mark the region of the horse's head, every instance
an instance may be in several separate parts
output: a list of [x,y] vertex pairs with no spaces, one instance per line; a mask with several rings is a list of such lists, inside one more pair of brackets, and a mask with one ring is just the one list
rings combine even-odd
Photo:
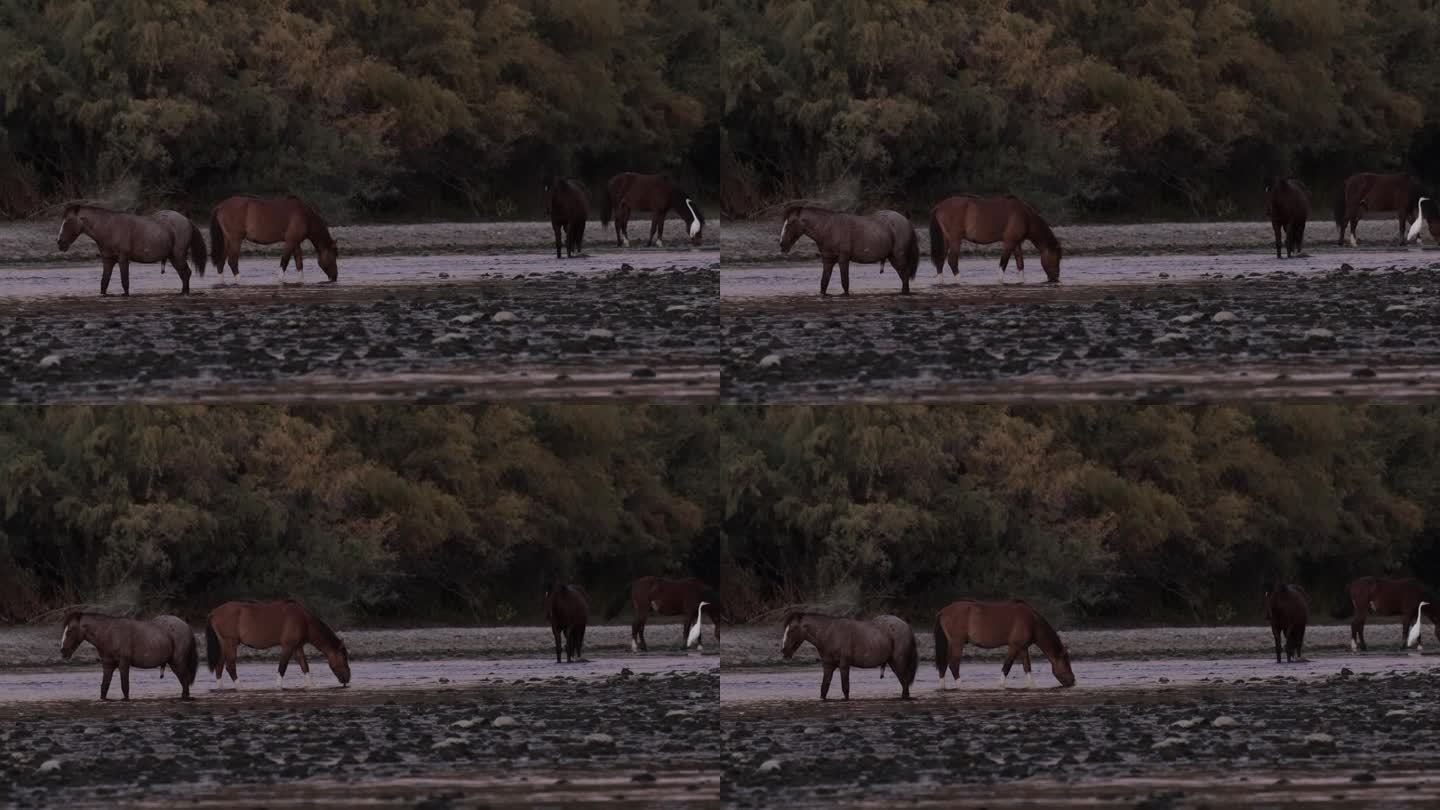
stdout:
[[792,206],[787,208],[783,216],[780,246],[782,253],[788,253],[798,239],[803,236],[806,228],[805,215],[805,209],[801,206]]
[[1063,688],[1069,688],[1075,686],[1076,680],[1071,663],[1070,655],[1067,647],[1062,646],[1059,653],[1051,659],[1052,672]]
[[785,659],[791,658],[795,652],[805,640],[804,622],[805,614],[799,611],[788,614],[785,620],[784,634],[782,638],[782,654]]
[[1062,254],[1062,248],[1057,240],[1040,249],[1041,263],[1049,283],[1058,283],[1059,279]]
[[61,650],[62,658],[68,660],[84,639],[84,631],[82,625],[82,614],[78,612],[71,612],[65,617],[61,643]]
[[318,247],[318,254],[317,261],[329,280],[333,282],[338,280],[338,247],[336,242],[332,239]]
[[351,671],[349,663],[348,651],[342,640],[325,653],[330,668],[341,684],[347,686],[351,679]]
[[60,231],[57,240],[57,246],[59,250],[66,251],[83,232],[86,226],[84,215],[80,207],[72,205],[66,208]]

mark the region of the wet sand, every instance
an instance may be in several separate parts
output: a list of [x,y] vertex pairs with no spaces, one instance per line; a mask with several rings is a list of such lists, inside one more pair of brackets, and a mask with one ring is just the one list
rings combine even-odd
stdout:
[[[999,658],[966,652],[959,690],[938,691],[931,648],[924,648],[912,701],[902,702],[893,674],[881,679],[876,670],[852,670],[852,700],[838,701],[838,677],[828,702],[819,701],[820,670],[807,644],[790,667],[726,669],[721,689],[722,736],[728,753],[722,790],[732,807],[825,807],[840,797],[859,806],[1060,807],[1269,807],[1296,801],[1324,801],[1358,808],[1384,802],[1421,807],[1440,800],[1440,780],[1428,771],[1440,748],[1431,726],[1430,697],[1440,685],[1433,658],[1390,650],[1388,626],[1372,628],[1370,654],[1315,650],[1307,662],[1276,665],[1260,628],[1157,629],[1132,631],[1061,632],[1076,658],[1077,687],[1060,689],[1042,656],[1035,656],[1037,686],[1028,689],[1017,663],[1009,688],[999,688]],[[1078,649],[1106,638],[1128,642],[1128,648],[1189,650],[1170,658],[1088,659]],[[1227,648],[1249,633],[1253,651],[1244,657],[1208,655],[1197,651]]]
[[[181,703],[173,674],[161,679],[155,670],[132,671],[132,701],[118,701],[118,678],[109,702],[98,701],[99,667],[88,644],[71,664],[0,669],[0,785],[8,786],[7,806],[197,803],[201,806],[531,806],[562,806],[604,800],[623,806],[718,806],[718,657],[673,651],[631,654],[615,641],[629,628],[595,627],[605,639],[587,647],[587,662],[556,665],[546,628],[519,628],[352,631],[343,634],[352,651],[353,684],[341,689],[318,654],[310,654],[314,685],[307,689],[293,661],[282,692],[275,686],[275,654],[251,651],[239,667],[240,688],[215,690],[208,672],[202,671],[191,702]],[[38,628],[1,634],[10,660],[40,658]],[[481,657],[390,659],[367,657],[447,646],[482,651]],[[509,654],[518,645],[528,645],[526,656]]]

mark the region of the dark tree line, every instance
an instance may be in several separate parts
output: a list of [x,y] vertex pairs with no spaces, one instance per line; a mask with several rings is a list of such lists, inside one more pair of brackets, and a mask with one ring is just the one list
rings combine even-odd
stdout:
[[718,189],[719,97],[715,0],[238,0],[229,3],[200,0],[0,0],[0,216],[23,216],[55,200],[109,194],[146,202],[176,199],[200,206],[239,191],[293,191],[362,213],[507,215],[540,209],[539,178],[551,170],[598,180],[622,170],[667,171],[702,195]]
[[89,602],[200,612],[230,598],[293,596],[358,620],[506,620],[538,616],[545,579],[553,577],[585,583],[598,600],[607,601],[635,577],[647,574],[696,575],[716,583],[722,547],[715,509],[718,443],[712,419],[700,412],[659,407],[495,407],[69,407],[0,409],[0,618],[23,619],[63,605]]
[[1428,79],[1440,73],[1440,15],[1433,0],[730,0],[723,0],[721,14],[727,25],[724,204],[734,214],[748,213],[785,198],[827,192],[863,205],[887,199],[922,207],[954,191],[1013,191],[1080,214],[1140,216],[1257,214],[1265,174],[1285,171],[1309,180],[1327,201],[1343,176],[1360,171],[1410,171],[1440,183],[1440,84]]

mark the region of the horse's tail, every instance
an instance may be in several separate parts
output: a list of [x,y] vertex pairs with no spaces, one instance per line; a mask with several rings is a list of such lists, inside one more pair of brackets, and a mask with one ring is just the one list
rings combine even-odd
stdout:
[[218,679],[223,666],[219,637],[213,627],[213,620],[207,620],[206,631],[206,655],[208,668]]
[[195,265],[193,269],[202,278],[205,274],[207,254],[202,233],[198,227],[191,223],[190,256],[191,260]]
[[224,266],[225,252],[225,240],[223,231],[220,226],[218,219],[218,210],[212,212],[209,227],[211,241],[210,246],[210,254],[212,263],[217,269],[219,273]]
[[610,606],[605,613],[605,620],[609,621],[618,616],[630,599],[630,590],[626,589]]
[[920,260],[919,245],[913,229],[907,221],[907,228],[909,231],[909,237],[904,252],[904,256],[907,266],[908,274],[908,278],[913,280],[917,277]]
[[[165,674],[166,664],[162,663],[160,667],[160,678],[163,679]],[[177,677],[179,677],[178,675],[177,673]]]
[[[900,681],[903,687],[907,687],[914,683],[918,669],[918,646],[912,634],[908,634],[909,642],[901,655],[900,661],[901,669],[896,670],[892,667],[894,673]],[[943,635],[943,628],[940,634]]]
[[[931,257],[937,272],[941,271],[945,259],[946,251],[945,239],[939,223],[938,214],[938,209],[932,209],[929,226]],[[918,271],[918,257],[917,255],[916,264]]]
[[948,637],[943,627],[941,617],[937,615],[934,626],[935,658],[938,673],[943,678],[948,658]]
[[[193,636],[190,636],[190,642],[185,653],[186,673],[178,675],[182,686],[189,686],[193,684],[198,673],[198,649],[193,640]],[[187,636],[189,632],[187,628]]]
[[601,209],[600,211],[602,227],[608,227],[612,217],[612,193],[608,183],[601,198]]
[[1343,619],[1350,618],[1354,613],[1354,606],[1351,594],[1348,588],[1344,592],[1340,607],[1332,613],[1333,618],[1338,619]]

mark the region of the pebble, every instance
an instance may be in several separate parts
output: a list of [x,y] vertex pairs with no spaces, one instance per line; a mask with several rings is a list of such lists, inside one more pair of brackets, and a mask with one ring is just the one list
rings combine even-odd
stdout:
[[1211,321],[1217,323],[1224,323],[1238,321],[1239,317],[1235,313],[1228,311],[1221,311],[1216,313],[1212,316]]
[[598,732],[589,734],[584,737],[585,742],[593,744],[613,744],[614,738],[610,735]]
[[1326,339],[1334,337],[1333,331],[1325,328],[1313,328],[1306,331],[1303,335],[1307,338],[1318,339]]
[[593,328],[584,333],[587,338],[603,340],[613,339],[614,335],[612,330],[601,328]]
[[1335,742],[1333,736],[1321,732],[1317,732],[1306,735],[1303,739],[1306,743],[1323,744],[1327,744]]
[[518,725],[518,721],[514,717],[502,715],[494,719],[491,724],[493,727],[498,728],[512,727]]
[[38,769],[42,772],[47,772],[59,770],[61,766],[60,760],[56,759],[52,759],[44,761]]
[[780,354],[771,354],[765,356],[760,360],[759,365],[762,368],[769,368],[779,366],[783,360]]
[[496,323],[506,323],[518,320],[518,316],[513,312],[501,310],[492,315],[491,320]]
[[759,771],[763,773],[777,771],[781,769],[781,762],[777,759],[770,759],[763,762],[759,767]]
[[1239,722],[1233,717],[1223,715],[1215,718],[1211,723],[1212,727],[1221,728],[1233,727],[1239,725]]
[[50,354],[43,357],[39,362],[39,366],[42,368],[50,368],[60,365],[63,357],[59,354]]

